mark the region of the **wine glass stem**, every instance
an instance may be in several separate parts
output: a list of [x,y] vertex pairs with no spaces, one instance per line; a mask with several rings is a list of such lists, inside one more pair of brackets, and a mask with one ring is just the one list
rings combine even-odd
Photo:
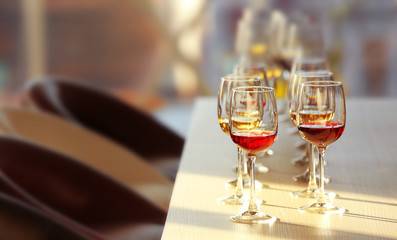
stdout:
[[325,148],[318,148],[319,154],[319,159],[320,177],[320,181],[319,196],[317,200],[318,203],[326,203],[324,195],[324,164]]
[[238,159],[237,176],[237,183],[236,187],[235,194],[237,197],[241,197],[244,195],[243,188],[243,182],[242,169],[244,158],[244,152],[239,148],[237,148]]
[[248,157],[248,161],[250,165],[250,176],[251,184],[250,202],[248,210],[252,212],[256,212],[258,211],[258,207],[255,200],[255,164],[256,156],[254,155],[249,154]]
[[316,190],[318,188],[316,180],[316,162],[314,158],[314,148],[312,144],[309,144],[309,169],[310,175],[309,180],[308,189],[312,190]]

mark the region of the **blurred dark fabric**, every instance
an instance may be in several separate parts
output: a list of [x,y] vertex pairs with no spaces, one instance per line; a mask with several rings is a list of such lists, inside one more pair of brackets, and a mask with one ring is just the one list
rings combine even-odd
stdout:
[[175,177],[184,143],[184,139],[157,121],[152,117],[126,104],[107,92],[90,85],[77,81],[59,77],[50,77],[43,79],[38,79],[30,81],[27,88],[27,99],[37,107],[42,110],[56,114],[70,120],[81,124],[97,132],[102,134],[135,152],[156,166],[161,171],[171,178]]
[[[158,237],[147,239],[160,239],[163,225],[165,221],[166,213],[133,191],[116,182],[112,179],[67,156],[56,153],[23,140],[9,137],[1,136],[0,141],[0,191],[17,198],[44,212],[53,218],[96,239],[106,239],[108,234],[117,234],[121,231],[126,232],[130,236],[134,236],[134,232],[139,233],[142,228],[146,228],[149,235]],[[153,234],[150,230],[151,229],[158,234]]]
[[48,239],[67,240],[88,240],[92,239],[77,232],[41,212],[22,202],[10,196],[0,193],[0,239],[27,240],[37,240],[39,239],[44,240]]

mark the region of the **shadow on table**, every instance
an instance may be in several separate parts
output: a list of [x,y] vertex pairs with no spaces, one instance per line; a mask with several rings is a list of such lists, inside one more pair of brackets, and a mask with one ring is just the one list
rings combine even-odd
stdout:
[[[295,239],[299,238],[312,239],[318,239],[322,237],[342,239],[382,239],[380,240],[396,239],[360,233],[337,230],[331,230],[324,226],[324,228],[320,227],[316,227],[306,226],[284,222],[280,219],[272,225],[260,224],[237,224],[228,221],[229,215],[224,214],[193,210],[181,208],[173,208],[171,214],[177,216],[186,216],[183,218],[178,217],[172,218],[168,217],[167,222],[170,222],[185,225],[195,225],[202,228],[216,228],[225,231],[235,231],[237,228],[239,232],[248,232],[252,234],[276,237],[283,239]],[[369,216],[360,215],[359,214],[348,213],[341,217],[356,217],[374,220],[381,220],[379,219],[374,219]],[[195,216],[211,216],[211,219],[205,219],[197,220]],[[266,205],[291,209],[295,209],[287,206],[278,206],[265,204]],[[214,221],[220,221],[225,223],[223,224],[214,224]],[[397,223],[397,219],[390,219],[393,223]],[[186,218],[189,215],[191,219]]]
[[[393,207],[397,207],[397,203],[385,202],[369,200],[361,199],[357,199],[346,197],[340,196],[338,193],[335,198],[335,199],[351,201],[356,202],[361,202],[375,204],[392,206]],[[295,191],[295,190],[283,188],[280,188],[267,185],[264,185],[263,189],[266,189],[276,191],[287,192],[291,193]],[[302,190],[306,187],[306,183],[303,183],[302,186]]]
[[347,200],[349,201],[362,202],[375,204],[386,205],[397,207],[397,203],[392,203],[376,201],[369,200],[357,199],[350,198],[337,196],[335,199]]
[[[346,217],[351,217],[364,219],[378,221],[394,223],[397,223],[397,219],[383,217],[367,215],[354,213],[347,210],[347,212],[345,212],[343,216]],[[265,206],[281,208],[294,210],[298,210],[297,209],[292,207],[286,206],[275,205],[273,204],[262,203],[263,206]]]

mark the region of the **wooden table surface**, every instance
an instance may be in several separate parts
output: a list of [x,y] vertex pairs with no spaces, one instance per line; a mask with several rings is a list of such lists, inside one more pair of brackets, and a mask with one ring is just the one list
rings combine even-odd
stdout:
[[241,207],[218,204],[217,199],[233,193],[233,188],[227,188],[225,182],[236,177],[231,167],[236,163],[236,147],[227,135],[222,132],[217,121],[216,98],[198,98],[195,104],[191,124],[174,188],[168,215],[163,234],[162,240],[193,239],[207,240],[236,239],[252,240],[257,239],[397,239],[397,99],[347,99],[347,120],[345,132],[339,140],[331,145],[325,154],[328,165],[324,172],[332,178],[331,182],[326,186],[326,190],[334,191],[339,196],[332,202],[336,205],[344,206],[349,211],[343,215],[319,215],[299,212],[296,208],[312,203],[312,199],[291,198],[290,193],[294,191],[303,190],[307,184],[294,182],[291,176],[303,172],[306,167],[297,167],[290,164],[291,159],[302,153],[294,147],[297,142],[303,141],[299,135],[288,135],[286,129],[292,126],[289,122],[280,123],[278,138],[271,148],[275,153],[272,157],[258,158],[258,162],[265,164],[271,170],[267,173],[255,176],[267,186],[262,189],[257,189],[257,197],[266,201],[259,209],[280,219],[272,225],[258,224],[237,224],[229,221],[228,217],[240,212]]

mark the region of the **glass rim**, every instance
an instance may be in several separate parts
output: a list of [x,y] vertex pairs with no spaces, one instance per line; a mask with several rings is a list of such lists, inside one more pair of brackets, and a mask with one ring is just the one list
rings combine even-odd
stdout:
[[[273,87],[259,86],[243,86],[241,87],[237,87],[232,90],[234,92],[264,92],[268,93],[270,92],[274,92],[274,88]],[[246,90],[248,89],[258,89],[256,90]]]
[[301,83],[303,87],[309,86],[312,87],[312,86],[317,87],[326,87],[339,86],[343,86],[343,83],[340,81],[331,81],[326,80],[322,81],[310,81]]
[[228,75],[221,77],[221,80],[224,81],[237,81],[235,80],[242,81],[260,81],[263,79],[258,75],[254,75],[244,74],[234,74],[232,75]]

